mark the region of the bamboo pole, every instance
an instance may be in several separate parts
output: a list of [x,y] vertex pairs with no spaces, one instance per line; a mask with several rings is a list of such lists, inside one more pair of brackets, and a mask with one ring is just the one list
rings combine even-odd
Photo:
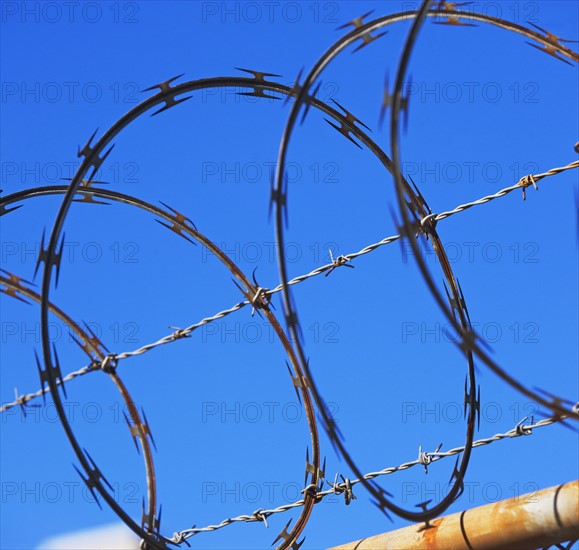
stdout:
[[549,546],[579,537],[579,481],[575,480],[561,485],[518,497],[489,504],[433,520],[426,529],[424,523],[414,525],[339,546],[330,550],[434,549],[450,550],[509,549],[534,549]]

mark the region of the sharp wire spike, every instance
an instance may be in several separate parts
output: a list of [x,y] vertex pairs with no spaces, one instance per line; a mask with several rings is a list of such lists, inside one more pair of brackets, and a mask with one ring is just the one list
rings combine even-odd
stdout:
[[364,24],[363,20],[374,12],[376,10],[370,10],[362,15],[350,21],[343,24],[336,28],[336,30],[341,30],[348,27],[349,26],[353,26],[355,30],[356,29],[362,27]]
[[541,47],[537,45],[530,42],[524,42],[527,44],[557,59],[573,67],[573,64],[564,58],[558,55],[558,51],[556,48],[549,46]]
[[184,233],[185,229],[189,225],[189,229],[193,228],[196,232],[197,229],[193,221],[162,201],[159,202],[173,213],[167,217],[171,218],[171,225],[168,224],[160,220],[154,220],[158,223],[172,231],[186,240],[196,246],[198,245],[194,240]]
[[576,40],[564,39],[531,22],[528,23],[541,32],[545,34],[545,39],[552,43],[550,44],[540,46],[530,42],[525,43],[529,45],[569,65],[573,66],[573,64],[558,53],[560,53],[561,43],[575,43],[579,42]]
[[322,83],[320,80],[317,84],[312,93],[308,96],[304,102],[304,108],[302,116],[300,121],[300,125],[303,125],[310,108],[312,102],[318,94]]
[[[268,80],[265,80],[265,77],[282,77],[278,74],[258,71],[236,67],[234,67],[238,70],[252,75],[254,80],[262,84],[267,84]],[[237,95],[246,96],[251,96],[274,99],[275,100],[281,100],[282,98],[278,96],[269,95],[263,90],[254,86],[252,92],[238,92]]]
[[14,207],[10,208],[7,208],[4,203],[0,204],[0,217],[4,215],[14,211],[17,210],[23,206],[24,205],[18,205]]
[[478,25],[471,23],[467,23],[459,20],[460,16],[469,15],[465,12],[460,12],[462,11],[455,8],[471,4],[473,2],[452,2],[440,1],[431,8],[435,11],[453,12],[445,15],[447,19],[446,21],[434,21],[435,24],[460,26],[477,27]]
[[125,411],[123,411],[123,415],[129,429],[138,454],[140,455],[140,452],[139,447],[137,441],[137,437],[133,428],[135,427],[132,424]]
[[296,393],[299,403],[302,404],[300,393],[297,388],[303,388],[304,386],[303,382],[297,374],[294,378],[290,365],[286,360],[286,365],[291,378],[293,383],[294,389]]
[[193,96],[188,96],[183,98],[177,99],[173,96],[165,99],[165,105],[150,115],[152,117],[157,115],[173,107],[190,99]]
[[74,464],[73,463],[73,467],[81,478],[87,487],[93,497],[94,500],[100,509],[102,510],[102,507],[96,493],[94,491],[94,487],[92,483],[90,482],[89,478],[85,478],[78,467]]
[[326,118],[323,119],[328,123],[328,124],[334,128],[340,133],[343,135],[350,141],[359,148],[362,149],[362,146],[352,138],[349,132],[351,131],[343,124],[342,122],[340,126],[339,126],[330,120]]
[[[154,95],[161,95],[170,93],[174,88],[169,84],[182,77],[185,73],[176,76],[158,84],[152,86],[141,91],[144,92],[151,91],[156,89],[160,90]],[[149,116],[154,116],[191,98],[193,96],[189,96],[175,100],[175,96],[180,92],[174,91],[171,95],[165,98],[163,98],[165,103],[162,107]]]
[[82,149],[79,145],[78,148],[77,157],[82,157],[80,156],[88,157],[90,153],[92,153],[93,148],[91,147],[91,143],[95,136],[98,131],[98,127],[90,137]]
[[170,84],[174,81],[182,77],[186,73],[182,73],[163,82],[156,84],[145,89],[140,91],[143,92],[151,91],[159,88],[159,93],[169,91],[171,88]]
[[157,448],[146,416],[144,409],[141,406],[141,413],[143,417],[144,423],[144,429],[145,435],[148,435],[155,450],[157,453]]
[[[387,34],[387,30],[377,35],[370,35],[371,31],[367,31],[358,37],[362,42],[354,49],[352,53],[355,53],[375,40]],[[364,19],[374,12],[374,10],[372,10],[348,22],[343,24],[336,28],[336,30],[341,30],[351,26],[356,30],[364,26],[367,23],[364,23]]]

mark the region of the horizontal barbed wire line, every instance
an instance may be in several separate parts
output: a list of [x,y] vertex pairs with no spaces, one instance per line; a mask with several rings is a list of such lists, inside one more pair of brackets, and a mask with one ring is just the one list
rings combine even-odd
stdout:
[[[579,167],[579,161],[575,161],[565,166],[554,168],[541,174],[524,176],[514,185],[501,190],[493,195],[486,196],[469,203],[457,206],[452,210],[431,217],[436,221],[444,219],[473,207],[478,206],[507,195],[517,189],[523,189],[546,177],[555,175],[568,170]],[[174,333],[163,338],[155,343],[144,346],[132,352],[125,352],[115,355],[116,359],[122,359],[143,353],[158,346],[187,336],[196,329],[208,323],[221,318],[250,304],[247,300],[237,304],[231,308],[220,312],[212,317],[203,319],[199,322],[184,329],[179,329]],[[339,256],[332,262],[319,267],[306,274],[298,276],[288,281],[288,285],[294,285],[321,274],[332,268],[367,254],[381,247],[400,239],[401,235],[394,235],[385,238],[378,242],[367,246],[358,252]],[[270,296],[279,292],[284,288],[282,283],[272,289],[265,290],[265,295]]]
[[[579,168],[579,161],[574,161],[565,166],[553,168],[543,173],[524,176],[514,185],[503,189],[492,195],[488,195],[471,202],[460,205],[451,210],[436,214],[432,214],[423,219],[421,223],[428,219],[436,222],[447,218],[476,206],[484,204],[505,196],[518,189],[525,191],[527,187],[535,184],[543,178],[556,175],[571,169]],[[110,357],[116,361],[145,353],[155,348],[190,336],[193,331],[212,322],[220,319],[251,304],[249,300],[245,300],[187,327],[183,329],[177,329],[171,334],[135,350],[114,354]],[[354,253],[339,256],[332,262],[319,267],[306,274],[298,276],[289,281],[288,285],[294,285],[321,274],[371,252],[381,247],[401,239],[400,234],[387,237]],[[0,408],[0,414],[16,406],[23,406],[29,401],[41,396],[45,391],[41,389],[35,392],[18,396],[14,401],[3,404]],[[62,382],[66,382],[100,368],[100,364],[95,362],[65,376]],[[265,295],[271,296],[283,290],[284,285],[280,284],[273,289],[265,290]]]
[[[39,397],[48,392],[46,389],[40,389],[35,392],[22,395],[16,397],[15,401],[3,404],[0,408],[0,414],[17,406],[24,406],[29,401]],[[76,371],[74,371],[65,376],[62,380],[57,382],[59,385],[72,380],[89,372],[100,368],[100,362],[94,362]]]
[[546,172],[534,175],[527,175],[520,179],[518,183],[514,185],[501,190],[493,195],[489,195],[472,202],[458,206],[454,209],[437,215],[434,219],[438,221],[446,218],[475,206],[481,205],[506,195],[518,189],[523,189],[524,194],[527,187],[534,185],[543,178],[559,174],[565,171],[579,167],[579,161],[574,161],[567,165],[551,169]]
[[[202,532],[212,532],[237,522],[258,522],[263,521],[267,525],[267,518],[275,514],[282,513],[302,506],[305,500],[301,500],[269,510],[260,509],[248,515],[240,515],[233,518],[228,518],[219,523],[200,528],[194,527],[180,531],[174,534],[172,541],[177,544]],[[379,471],[367,473],[364,477],[365,480],[371,480],[377,477],[391,474],[411,468],[418,465],[423,465],[427,471],[428,466],[447,457],[458,455],[464,451],[465,447],[461,446],[445,451],[423,452],[419,448],[419,454],[416,460],[403,463],[395,467],[389,467]],[[565,420],[566,416],[557,416],[544,419],[534,423],[531,417],[531,424],[525,425],[524,423],[529,417],[524,418],[516,424],[516,426],[507,432],[498,434],[473,442],[472,448],[482,447],[504,439],[510,439],[530,435],[535,428],[542,428]],[[325,491],[317,491],[318,502],[331,495],[337,495],[345,493],[349,501],[354,498],[352,491],[352,487],[362,482],[361,479],[345,479],[343,483],[331,483],[331,488]],[[574,407],[579,408],[579,402]],[[310,489],[310,486],[302,491]]]

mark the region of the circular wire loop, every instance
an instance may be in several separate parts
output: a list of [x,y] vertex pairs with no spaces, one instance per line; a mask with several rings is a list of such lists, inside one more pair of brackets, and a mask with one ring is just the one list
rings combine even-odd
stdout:
[[[88,143],[78,155],[85,157],[82,165],[84,169],[79,169],[70,187],[70,191],[61,206],[53,228],[50,243],[46,253],[45,265],[50,267],[54,261],[57,238],[61,231],[68,207],[72,199],[72,193],[79,185],[79,178],[86,174],[92,166],[94,174],[108,153],[103,151],[105,146],[120,129],[114,131],[110,130],[110,137],[99,140],[98,144],[93,147]],[[49,294],[49,284],[51,280],[51,268],[44,269],[42,287],[43,285],[42,322],[42,344],[46,363],[50,365],[50,348],[48,335],[47,308],[46,302]],[[176,104],[168,82],[160,86],[161,91],[153,97],[143,103],[148,109],[164,100],[165,104],[162,110]],[[50,368],[47,372],[51,392],[53,392],[59,415],[66,428],[68,424],[64,414],[61,410],[62,406],[56,387],[56,382],[54,373]],[[100,368],[105,372],[114,373],[117,366],[117,358],[113,355],[109,355],[100,363]],[[83,468],[88,471],[92,471],[77,442],[70,435],[71,442]],[[151,536],[150,541],[141,540],[141,548],[149,548],[156,545],[159,541],[156,536]],[[251,301],[255,308],[258,304],[258,299],[262,301],[267,297],[262,294],[263,289],[259,288]],[[318,485],[310,484],[301,492],[317,495],[319,491]],[[525,199],[525,188],[531,184],[537,189],[536,183],[531,176],[521,185]],[[138,534],[142,532],[129,517],[121,517]],[[344,480],[346,497],[347,499],[350,492],[350,499],[355,498],[351,492],[351,482]],[[421,226],[426,229],[434,222],[430,215],[421,221]],[[139,111],[141,104],[129,114],[134,118],[140,116]],[[116,512],[120,511],[114,504],[113,497],[106,499]],[[104,497],[101,483],[97,480],[95,486]],[[177,337],[182,337],[185,335],[178,330]],[[428,226],[423,222],[429,217]],[[98,156],[104,152],[104,157]],[[303,84],[307,93],[307,87]],[[576,412],[575,406],[572,411]]]

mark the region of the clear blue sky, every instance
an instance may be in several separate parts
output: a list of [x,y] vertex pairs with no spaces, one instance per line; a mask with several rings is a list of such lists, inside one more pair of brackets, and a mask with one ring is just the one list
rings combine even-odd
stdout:
[[[141,2],[6,2],[1,3],[1,187],[7,194],[33,186],[62,184],[78,167],[77,150],[98,127],[99,135],[149,93],[139,91],[184,72],[180,81],[240,74],[235,66],[280,74],[279,82],[291,84],[302,67],[308,68],[342,34],[336,27],[374,8],[376,16],[418,6],[418,2]],[[181,341],[120,363],[119,371],[137,403],[145,408],[158,450],[155,456],[164,534],[292,502],[302,489],[308,430],[286,370],[284,353],[267,323],[245,308]],[[414,459],[419,451],[460,446],[464,440],[462,413],[465,361],[453,344],[453,335],[420,278],[408,248],[393,243],[355,261],[355,269],[342,269],[294,287],[308,353],[317,382],[362,470],[373,471]],[[413,55],[409,126],[401,144],[404,167],[436,213],[515,184],[522,176],[573,162],[579,126],[577,69],[525,45],[525,38],[488,25],[455,28],[426,23]],[[492,346],[496,360],[519,379],[576,401],[578,397],[577,170],[544,180],[522,200],[520,192],[440,222],[438,228],[464,292],[473,324]],[[289,109],[283,102],[235,95],[236,90],[197,91],[189,101],[154,118],[142,117],[121,134],[99,177],[111,189],[178,208],[249,274],[254,270],[262,287],[278,285],[273,226],[268,220],[269,173]],[[66,243],[59,285],[50,298],[76,320],[89,322],[112,352],[130,351],[237,303],[242,297],[217,259],[154,223],[152,216],[128,206],[74,204],[65,225]],[[328,249],[349,254],[397,232],[388,207],[396,204],[392,178],[369,152],[345,140],[312,109],[289,149],[290,174],[288,255],[291,277],[328,262]],[[71,463],[77,463],[48,396],[45,408],[31,409],[25,419],[16,409],[0,416],[1,496],[0,547],[32,549],[46,537],[116,521],[113,513],[90,502]],[[577,479],[577,434],[558,426],[538,430],[531,436],[474,450],[463,496],[449,511],[457,511]],[[123,420],[121,400],[106,375],[96,373],[67,384],[69,416],[73,429],[110,481],[124,507],[138,522],[145,488],[144,470]],[[388,132],[377,128],[385,72],[392,83],[408,22],[388,26],[388,34],[357,53],[343,52],[323,74],[319,99],[339,101],[372,129],[372,138],[389,152]],[[33,350],[40,352],[39,308],[1,295],[1,402],[39,388]],[[305,549],[331,546],[406,525],[400,518],[389,522],[358,487],[356,501],[347,508],[339,496],[317,506],[307,527]],[[1,220],[1,268],[32,280],[42,230],[49,232],[62,197],[35,198]],[[566,39],[579,39],[577,1],[524,2],[475,2],[473,9],[525,25],[533,22]],[[481,423],[477,438],[510,430],[523,416],[547,413],[480,367]],[[382,478],[382,484],[405,507],[443,496],[455,461],[447,458],[425,472],[420,468]],[[195,548],[268,548],[292,514],[270,517],[268,530],[261,524],[235,525],[190,539]],[[55,319],[52,329],[64,374],[86,365],[63,323]],[[328,478],[350,474],[323,436]],[[434,275],[443,284],[437,263],[425,248]]]

